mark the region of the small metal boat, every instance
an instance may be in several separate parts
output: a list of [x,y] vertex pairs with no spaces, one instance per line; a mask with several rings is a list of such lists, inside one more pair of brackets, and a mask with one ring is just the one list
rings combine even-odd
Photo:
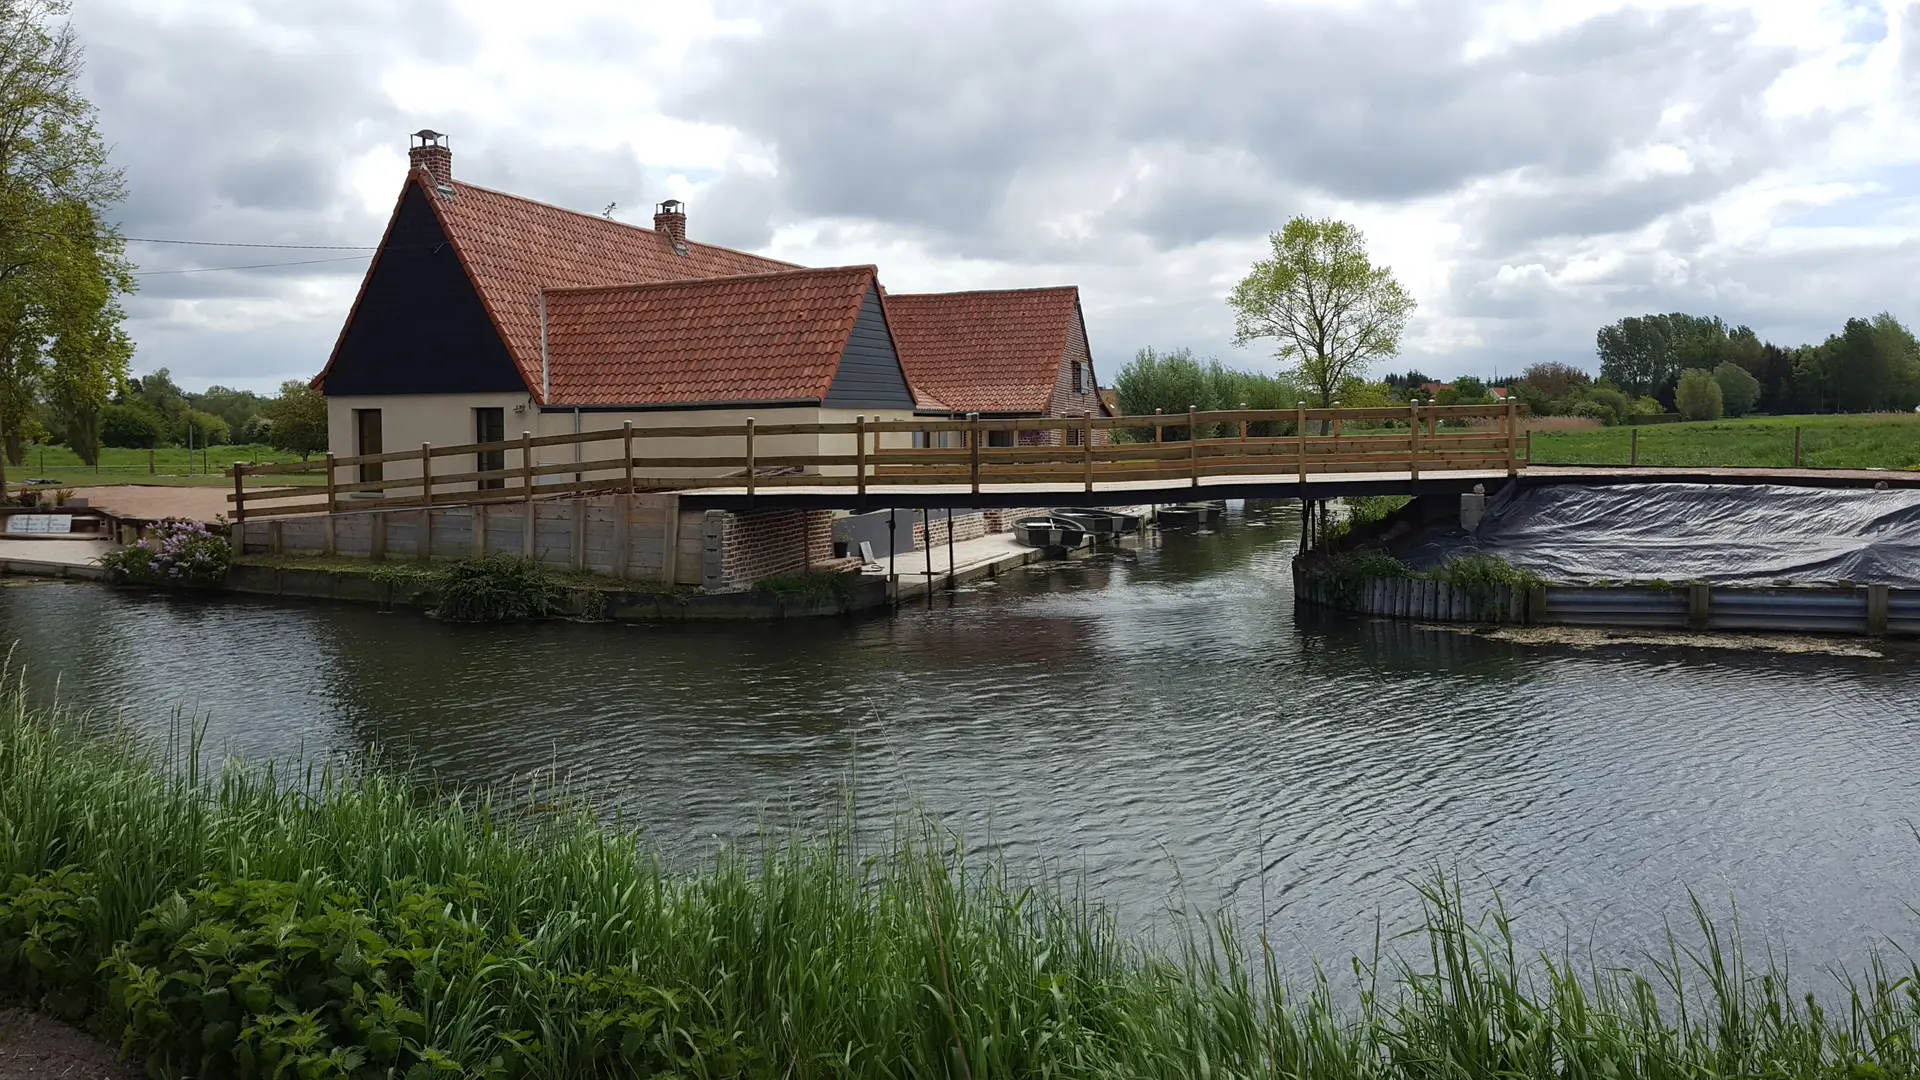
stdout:
[[1088,530],[1079,522],[1056,516],[1023,518],[1014,522],[1012,531],[1016,541],[1031,547],[1073,549],[1087,542]]
[[1068,520],[1081,525],[1097,541],[1104,541],[1119,536],[1138,532],[1141,519],[1136,515],[1101,509],[1083,508],[1056,508],[1049,511],[1051,516]]
[[1162,527],[1176,527],[1200,525],[1223,517],[1225,512],[1225,503],[1217,501],[1212,502],[1188,503],[1162,507],[1158,510],[1157,519]]

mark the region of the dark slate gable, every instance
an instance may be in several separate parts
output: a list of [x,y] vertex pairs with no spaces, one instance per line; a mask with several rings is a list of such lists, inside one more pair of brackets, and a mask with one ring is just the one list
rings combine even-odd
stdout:
[[329,396],[521,392],[528,390],[419,184],[411,182],[322,383],[323,392]]
[[831,408],[913,409],[914,401],[887,325],[877,289],[870,286],[840,361],[837,372],[822,405]]

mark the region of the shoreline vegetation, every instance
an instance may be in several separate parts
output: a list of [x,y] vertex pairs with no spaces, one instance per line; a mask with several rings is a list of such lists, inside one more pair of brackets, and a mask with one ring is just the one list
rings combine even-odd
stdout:
[[1321,1077],[1901,1076],[1920,1070],[1920,971],[1878,961],[1809,997],[1777,967],[1749,967],[1737,934],[1720,932],[1696,904],[1699,927],[1639,972],[1516,951],[1504,917],[1470,918],[1456,886],[1429,884],[1425,929],[1349,964],[1358,990],[1341,992],[1328,977],[1292,986],[1267,943],[1223,918],[1191,918],[1166,947],[1129,941],[1104,909],[1059,881],[1022,882],[968,854],[957,838],[912,818],[881,839],[843,827],[723,852],[691,872],[669,871],[635,833],[602,824],[561,798],[536,811],[511,811],[479,794],[424,790],[378,768],[344,771],[230,765],[214,776],[197,771],[202,747],[185,738],[158,755],[128,738],[33,705],[15,681],[0,702],[0,984],[34,1006],[114,1038],[154,1076],[463,1077],[1268,1076]]
[[1585,430],[1556,429],[1550,417],[1531,433],[1532,465],[1628,465],[1634,458],[1637,438],[1637,463],[1648,466],[1747,468],[1787,468],[1795,465],[1796,430],[1800,445],[1800,467],[1812,469],[1861,469],[1920,470],[1920,413],[1881,413],[1849,415],[1794,415],[1699,422],[1597,427]]

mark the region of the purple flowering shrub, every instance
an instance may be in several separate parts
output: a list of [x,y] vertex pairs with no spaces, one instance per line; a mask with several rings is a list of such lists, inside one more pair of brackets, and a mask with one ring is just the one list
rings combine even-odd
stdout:
[[174,587],[201,587],[217,585],[223,581],[231,561],[231,547],[225,535],[204,523],[180,520],[160,522],[150,534],[134,544],[102,556],[100,561],[115,581]]

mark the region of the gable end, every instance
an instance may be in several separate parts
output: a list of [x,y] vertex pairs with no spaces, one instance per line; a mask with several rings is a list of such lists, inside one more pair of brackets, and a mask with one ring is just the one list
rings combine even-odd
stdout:
[[410,180],[328,367],[317,383],[327,396],[525,392],[529,389],[502,341],[421,186]]
[[825,408],[913,409],[914,400],[888,328],[878,289],[870,284],[840,360],[836,374],[822,403]]

